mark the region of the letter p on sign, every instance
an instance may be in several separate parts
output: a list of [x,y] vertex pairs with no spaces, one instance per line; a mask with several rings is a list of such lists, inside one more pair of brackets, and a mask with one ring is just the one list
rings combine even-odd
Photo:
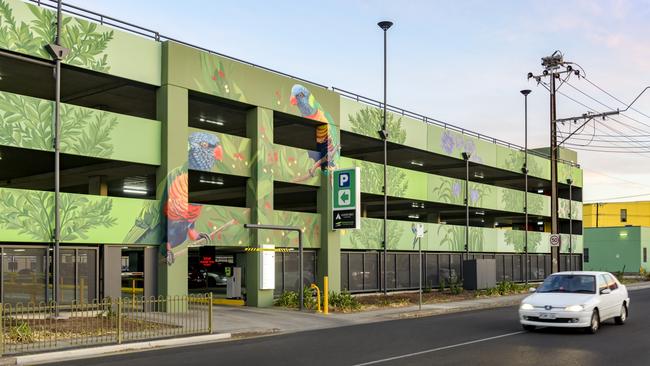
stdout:
[[339,175],[339,187],[349,187],[350,185],[350,175],[347,173],[343,173]]

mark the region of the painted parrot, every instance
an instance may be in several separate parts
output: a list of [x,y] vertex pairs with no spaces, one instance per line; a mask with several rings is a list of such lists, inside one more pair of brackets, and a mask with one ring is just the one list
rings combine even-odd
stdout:
[[211,171],[217,161],[223,161],[223,150],[220,139],[215,135],[203,132],[194,132],[189,136],[188,141],[189,146],[188,163],[189,169],[205,171]]
[[337,136],[334,121],[331,115],[323,109],[319,102],[315,98],[307,88],[299,84],[295,84],[292,88],[291,92],[290,103],[298,107],[302,117],[325,123],[316,126],[316,151],[310,151],[308,156],[315,161],[314,165],[309,171],[309,176],[313,176],[315,171],[319,167],[326,172],[329,168],[333,168],[340,149],[340,145],[334,141],[333,137]]

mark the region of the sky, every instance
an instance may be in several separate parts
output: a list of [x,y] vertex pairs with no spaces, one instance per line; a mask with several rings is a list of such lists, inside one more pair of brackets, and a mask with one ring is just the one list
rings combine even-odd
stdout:
[[[376,22],[389,19],[396,24],[388,32],[388,103],[487,135],[522,145],[524,141],[524,117],[522,89],[532,89],[529,99],[529,147],[549,146],[549,93],[544,87],[526,79],[527,72],[542,73],[540,58],[560,49],[566,60],[580,64],[589,80],[624,103],[615,100],[585,80],[572,77],[560,90],[557,101],[559,118],[581,115],[591,109],[598,112],[624,107],[650,84],[650,43],[647,39],[650,29],[650,0],[622,1],[557,0],[543,1],[294,1],[104,0],[66,0],[73,4],[157,31],[164,35],[329,86],[351,91],[378,100],[383,98],[383,35]],[[612,146],[627,147],[616,152],[578,151],[585,178],[583,199],[587,201],[650,200],[650,94],[649,90],[634,105],[635,110],[609,120],[589,123],[573,143],[586,144],[593,135],[618,134],[632,137],[595,137],[590,150],[611,150]],[[570,123],[559,128],[564,131],[573,128]]]

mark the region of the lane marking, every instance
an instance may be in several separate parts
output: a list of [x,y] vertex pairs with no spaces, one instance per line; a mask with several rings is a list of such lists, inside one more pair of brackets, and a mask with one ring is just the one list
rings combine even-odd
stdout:
[[352,366],[362,366],[371,365],[397,360],[412,357],[435,352],[451,349],[468,345],[484,342],[507,337],[524,333],[527,331],[518,331],[514,332],[491,337],[474,340],[456,344],[447,346],[439,347],[431,349],[406,354],[362,363],[356,364]]

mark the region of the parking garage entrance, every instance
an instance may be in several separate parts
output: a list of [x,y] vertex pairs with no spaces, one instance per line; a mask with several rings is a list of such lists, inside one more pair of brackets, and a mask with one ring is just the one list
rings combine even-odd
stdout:
[[[188,293],[212,293],[215,299],[220,299],[243,300],[245,292],[245,252],[238,248],[223,248],[212,246],[202,246],[188,248]],[[232,304],[238,304],[238,302],[229,302]]]

